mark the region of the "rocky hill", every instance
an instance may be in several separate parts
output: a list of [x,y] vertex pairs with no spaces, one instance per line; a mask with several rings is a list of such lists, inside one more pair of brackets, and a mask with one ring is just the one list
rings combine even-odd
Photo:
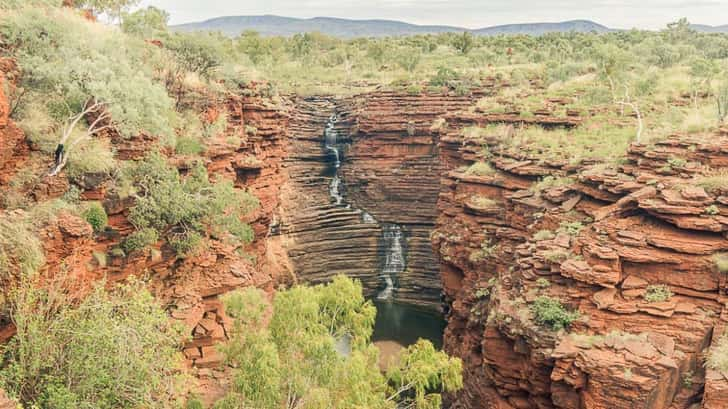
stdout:
[[551,32],[607,32],[612,30],[602,25],[586,20],[578,20],[549,23],[512,24],[489,27],[472,30],[460,27],[433,25],[416,25],[398,21],[384,20],[355,20],[338,18],[322,17],[307,19],[302,19],[269,15],[262,16],[230,16],[220,17],[200,22],[177,25],[174,29],[184,31],[219,31],[230,36],[236,36],[247,30],[256,31],[263,35],[270,36],[278,35],[287,36],[308,32],[318,32],[343,38],[366,37],[401,36],[421,34],[431,34],[469,31],[478,35],[524,34],[539,35]]

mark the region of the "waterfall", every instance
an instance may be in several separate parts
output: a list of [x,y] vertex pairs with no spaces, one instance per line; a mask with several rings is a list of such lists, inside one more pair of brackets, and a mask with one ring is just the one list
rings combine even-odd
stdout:
[[404,250],[402,245],[403,235],[400,225],[387,223],[382,226],[385,251],[385,259],[384,266],[381,273],[381,276],[385,284],[385,288],[377,295],[377,299],[382,300],[386,300],[391,299],[395,288],[395,281],[400,273],[404,272],[405,266]]
[[324,132],[325,148],[329,151],[333,153],[335,157],[335,161],[334,165],[336,170],[329,186],[329,195],[334,201],[336,205],[341,205],[343,201],[343,196],[341,193],[341,181],[338,174],[338,170],[341,164],[339,150],[337,146],[337,132],[335,129],[335,125],[338,119],[336,114],[333,114],[327,122]]
[[[381,224],[384,253],[384,262],[380,277],[384,284],[384,289],[377,294],[377,300],[392,300],[398,277],[405,269],[405,257],[403,245],[403,232],[401,226],[391,223]],[[324,146],[326,150],[332,153],[335,159],[334,164],[334,174],[329,185],[329,195],[336,205],[344,205],[341,189],[342,182],[338,174],[341,163],[340,152],[337,143],[338,132],[335,128],[338,118],[334,113],[328,119],[324,132]],[[361,214],[362,222],[376,224],[377,220],[370,214],[362,210],[357,209]],[[351,204],[346,203],[346,209],[351,208]]]

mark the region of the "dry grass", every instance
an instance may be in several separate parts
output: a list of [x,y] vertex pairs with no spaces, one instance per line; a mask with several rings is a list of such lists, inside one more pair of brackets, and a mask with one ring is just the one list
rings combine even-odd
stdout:
[[495,174],[495,169],[491,167],[488,163],[482,162],[475,162],[464,172],[469,175],[482,176],[489,176]]

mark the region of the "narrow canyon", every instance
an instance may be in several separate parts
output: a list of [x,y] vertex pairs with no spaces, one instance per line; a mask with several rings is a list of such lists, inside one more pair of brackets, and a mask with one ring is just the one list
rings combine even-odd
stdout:
[[[710,143],[674,136],[650,146],[633,142],[621,164],[609,167],[597,162],[575,164],[540,157],[508,142],[514,128],[525,122],[545,129],[574,127],[583,120],[578,112],[558,118],[546,110],[526,120],[515,113],[486,113],[478,110],[474,102],[506,84],[495,79],[466,94],[377,90],[346,98],[323,96],[266,96],[264,84],[256,84],[223,102],[210,100],[199,109],[212,119],[224,112],[228,118],[226,132],[209,143],[204,155],[209,174],[230,180],[256,195],[262,204],[248,219],[257,236],[244,256],[220,242],[192,258],[178,259],[163,246],[129,256],[109,251],[133,229],[127,217],[132,203],[108,194],[110,180],[99,175],[83,175],[78,181],[84,198],[102,201],[111,227],[96,241],[87,223],[73,215],[61,216],[42,233],[47,272],[62,267],[80,277],[79,288],[105,277],[112,282],[144,271],[154,292],[192,334],[183,352],[210,399],[220,396],[228,381],[216,345],[226,340],[230,322],[217,297],[238,287],[255,286],[271,291],[296,282],[322,283],[341,273],[362,281],[367,297],[384,306],[401,305],[399,325],[415,325],[423,335],[438,338],[438,320],[448,323],[440,340],[445,351],[464,359],[464,390],[446,400],[449,407],[473,409],[584,408],[715,409],[728,407],[728,379],[702,365],[704,354],[726,327],[726,275],[716,270],[713,255],[728,250],[728,196],[712,194],[690,182],[703,168],[728,169],[728,138],[724,130]],[[37,147],[29,145],[0,103],[0,188],[5,187]],[[567,332],[546,328],[534,321],[529,305],[541,296],[556,297],[579,315]],[[151,140],[143,135],[126,140],[108,132],[119,159],[141,159],[151,148]],[[66,178],[47,178],[27,190],[37,200],[61,196],[68,188]],[[648,286],[665,285],[675,295],[661,302],[644,302]],[[572,183],[534,187],[547,178],[571,178]],[[467,171],[481,161],[495,170],[485,175]],[[12,324],[4,321],[0,334],[3,341],[13,334]],[[191,166],[181,154],[174,162],[183,174]],[[389,327],[379,340],[402,342]],[[666,166],[672,157],[686,158],[682,166]],[[239,147],[225,142],[230,135],[242,138]],[[476,139],[464,131],[475,127],[483,129]],[[546,101],[553,108],[564,102]],[[101,263],[97,254],[109,254]]]

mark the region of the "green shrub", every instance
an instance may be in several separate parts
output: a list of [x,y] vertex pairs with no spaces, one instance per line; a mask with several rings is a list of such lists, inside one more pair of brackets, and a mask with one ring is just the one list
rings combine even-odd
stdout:
[[95,232],[99,232],[104,230],[107,225],[108,221],[108,217],[102,205],[98,202],[92,202],[87,204],[85,209],[82,214],[83,218],[92,226]]
[[38,236],[34,233],[32,225],[28,221],[11,218],[6,215],[0,215],[0,280],[4,281],[12,277],[24,276],[34,273],[44,262],[44,254],[42,244]]
[[719,208],[715,205],[711,205],[707,207],[706,207],[704,211],[706,215],[716,215],[720,214],[720,212]]
[[198,155],[204,151],[204,146],[200,140],[196,138],[192,137],[178,137],[175,147],[176,154],[187,155]]
[[45,261],[45,257],[42,243],[36,233],[33,225],[27,220],[0,214],[0,285],[3,290],[0,296],[0,318],[6,318],[8,306],[8,296],[17,285],[24,279],[36,273]]
[[476,195],[472,197],[471,196],[470,201],[475,207],[480,208],[487,208],[495,206],[497,203],[496,201],[485,196],[480,195]]
[[559,300],[546,296],[539,296],[529,308],[534,315],[536,322],[541,325],[546,325],[556,331],[568,328],[572,322],[579,318],[579,313],[575,311],[568,311]]
[[204,405],[203,404],[198,398],[195,397],[189,398],[185,404],[185,409],[204,409]]
[[650,285],[646,288],[646,292],[644,296],[645,300],[650,303],[657,302],[663,302],[669,300],[673,294],[668,286],[660,284],[662,285]]
[[435,76],[431,78],[429,83],[431,86],[440,87],[450,86],[459,79],[459,74],[455,71],[447,67],[442,66],[439,67]]
[[223,40],[215,34],[207,33],[190,33],[176,32],[164,40],[165,47],[172,51],[178,63],[184,70],[193,72],[204,77],[211,77],[215,72],[222,65],[224,52],[222,48]]
[[548,189],[566,186],[568,186],[574,183],[574,179],[567,177],[560,177],[546,176],[538,182],[531,186],[531,190],[535,192],[541,192]]
[[37,282],[27,282],[14,298],[13,319],[17,328],[17,334],[7,347],[0,376],[5,389],[27,407],[54,408],[95,408],[104,409],[173,406],[175,387],[175,375],[181,362],[178,348],[182,333],[173,327],[166,313],[140,282],[132,282],[118,286],[111,292],[104,291],[104,283],[99,284],[78,306],[74,306],[63,289],[71,283],[52,283],[48,290],[40,289]]
[[560,232],[566,233],[571,236],[577,236],[584,226],[581,222],[576,221],[572,222],[567,222],[565,221],[560,223],[560,226],[558,230]]
[[[172,125],[176,119],[173,101],[167,94],[165,87],[154,78],[154,64],[161,61],[161,50],[99,23],[90,22],[71,10],[63,9],[24,8],[0,19],[0,33],[5,49],[11,50],[23,71],[20,85],[25,91],[19,111],[24,114],[42,111],[33,115],[48,118],[46,129],[65,130],[55,143],[64,143],[67,157],[75,159],[79,156],[78,150],[107,125],[105,121],[74,121],[73,118],[85,113],[93,113],[113,122],[113,126],[123,137],[131,137],[143,131],[151,135],[170,137],[173,133]],[[33,109],[21,106],[27,102],[34,102]],[[77,165],[82,166],[84,162],[76,161]]]
[[[143,228],[132,233],[123,240],[121,247],[126,254],[130,254],[136,251],[141,250],[157,242],[159,238],[157,231],[152,228]],[[120,256],[124,256],[123,252]]]
[[542,277],[536,280],[536,286],[539,288],[543,289],[548,288],[551,286],[551,282],[547,279]]
[[129,215],[129,219],[139,231],[151,229],[158,233],[165,232],[164,237],[177,252],[179,256],[183,256],[194,250],[208,234],[217,239],[228,239],[246,244],[253,240],[253,229],[241,220],[242,216],[256,208],[258,204],[257,198],[244,191],[234,188],[232,182],[224,180],[213,184],[209,181],[206,169],[200,164],[193,168],[187,176],[182,178],[176,169],[169,166],[163,156],[158,153],[152,153],[130,170],[130,178],[138,188],[137,200]]
[[124,32],[130,34],[138,36],[145,39],[157,36],[167,31],[167,25],[169,18],[169,14],[165,11],[155,7],[151,6],[138,10],[130,14],[124,16],[121,27]]
[[688,161],[682,158],[674,157],[669,157],[667,160],[668,165],[673,168],[682,168],[686,166]]

